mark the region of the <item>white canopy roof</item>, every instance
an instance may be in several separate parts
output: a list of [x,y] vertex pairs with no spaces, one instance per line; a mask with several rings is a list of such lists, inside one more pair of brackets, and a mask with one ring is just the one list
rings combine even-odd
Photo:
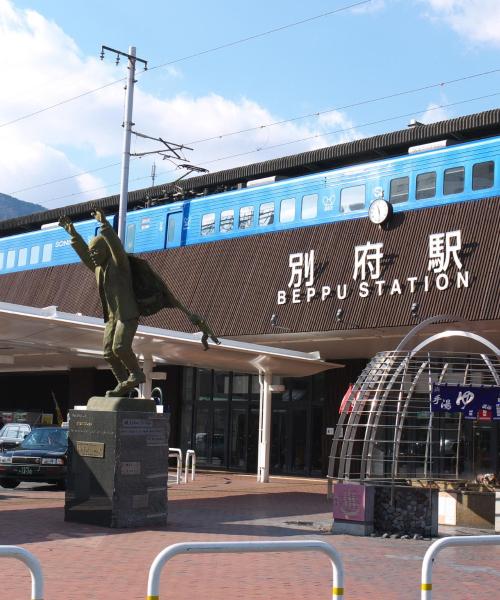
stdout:
[[[101,319],[60,312],[53,305],[42,309],[0,302],[0,372],[63,370],[81,367],[107,367],[102,356],[102,340],[104,325]],[[218,346],[209,341],[210,351],[204,351],[201,341],[201,333],[192,334],[143,326],[139,326],[134,342],[134,352],[145,357],[152,357],[155,364],[173,364],[247,373],[267,372],[276,375],[298,377],[310,375],[343,365],[323,361],[317,352],[308,353],[224,339]]]

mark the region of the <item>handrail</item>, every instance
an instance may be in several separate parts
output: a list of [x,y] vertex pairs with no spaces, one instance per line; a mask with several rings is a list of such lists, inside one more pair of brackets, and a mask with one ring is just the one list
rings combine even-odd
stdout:
[[186,450],[185,466],[184,479],[184,483],[187,483],[188,477],[189,464],[191,461],[191,481],[194,481],[195,477],[196,459],[196,455],[194,450],[190,449]]
[[9,557],[17,559],[24,563],[30,571],[32,584],[31,589],[31,600],[43,600],[44,584],[43,574],[39,560],[30,552],[21,547],[10,545],[0,545],[0,557]]
[[302,540],[298,541],[261,541],[239,542],[202,542],[178,543],[167,547],[156,556],[149,570],[147,594],[147,600],[159,600],[159,587],[161,571],[168,560],[180,554],[211,553],[236,553],[259,552],[286,552],[311,551],[322,552],[330,558],[333,572],[333,580],[332,597],[342,600],[344,596],[344,574],[342,560],[337,550],[325,542],[316,540]]
[[421,586],[421,600],[432,600],[432,570],[435,558],[439,552],[448,547],[453,546],[497,545],[500,545],[500,536],[490,535],[484,535],[482,536],[461,536],[447,537],[436,541],[427,549],[422,563]]
[[182,473],[182,453],[181,449],[177,448],[169,448],[169,458],[174,458],[174,456],[177,460],[176,479],[176,483],[179,484],[181,483]]

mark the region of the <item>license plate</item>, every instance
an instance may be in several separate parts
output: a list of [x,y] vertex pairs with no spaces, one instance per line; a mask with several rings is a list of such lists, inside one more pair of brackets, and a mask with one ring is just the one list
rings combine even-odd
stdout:
[[22,467],[18,467],[17,472],[22,475],[32,475],[35,471],[36,470],[32,467],[24,466],[20,466]]

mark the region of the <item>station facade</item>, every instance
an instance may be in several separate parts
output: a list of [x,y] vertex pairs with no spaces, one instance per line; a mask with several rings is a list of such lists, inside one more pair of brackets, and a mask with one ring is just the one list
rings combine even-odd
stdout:
[[[443,314],[443,320],[454,321],[500,346],[500,305],[499,301],[500,197],[491,198],[396,213],[381,227],[366,217],[154,252],[144,254],[179,299],[194,312],[202,315],[220,337],[309,352],[318,351],[322,358],[345,366],[306,378],[277,378],[273,379],[270,463],[271,473],[302,475],[323,475],[327,473],[330,449],[343,398],[376,352],[394,350],[409,331],[427,318]],[[168,374],[155,384],[162,390],[165,409],[172,414],[172,446],[195,449],[199,466],[256,472],[259,414],[259,384],[257,375],[196,368],[188,365],[160,364],[154,370]],[[208,188],[234,187],[254,178],[275,175],[286,176],[374,159],[378,156],[404,154],[410,146],[444,138],[469,139],[500,134],[500,111],[475,115],[286,158],[182,181],[184,192]],[[110,371],[86,367],[84,362],[65,371],[16,371],[11,365],[1,364],[2,405],[8,410],[51,410],[53,391],[64,411],[113,386]],[[0,301],[38,307],[54,305],[64,312],[101,316],[93,275],[78,264],[0,275]],[[484,469],[496,469],[499,454],[498,435],[499,421],[491,421],[485,436],[483,422],[470,426],[470,435],[481,439]],[[168,309],[141,320],[146,325],[169,330],[194,331],[180,311]],[[52,211],[0,224],[0,235],[4,236],[56,220],[59,215]],[[482,352],[474,341],[463,339],[441,340],[438,350],[468,353]],[[137,207],[169,192],[164,186],[131,193],[131,203]],[[88,217],[89,204],[67,209],[73,219]],[[117,196],[96,201],[107,211],[117,210]],[[415,339],[444,328],[437,322]]]

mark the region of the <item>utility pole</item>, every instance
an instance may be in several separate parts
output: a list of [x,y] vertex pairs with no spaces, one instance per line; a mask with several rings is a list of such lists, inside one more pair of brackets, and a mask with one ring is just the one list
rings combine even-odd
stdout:
[[103,60],[105,51],[109,51],[117,55],[116,62],[118,66],[121,56],[127,57],[128,61],[128,73],[126,89],[125,120],[123,124],[124,130],[122,158],[119,211],[118,235],[123,244],[125,244],[126,230],[126,219],[128,200],[128,190],[131,136],[132,128],[133,96],[135,80],[135,70],[136,62],[138,61],[144,64],[145,70],[147,70],[147,61],[136,57],[136,48],[130,45],[128,54],[123,52],[103,45],[101,49],[101,60]]

